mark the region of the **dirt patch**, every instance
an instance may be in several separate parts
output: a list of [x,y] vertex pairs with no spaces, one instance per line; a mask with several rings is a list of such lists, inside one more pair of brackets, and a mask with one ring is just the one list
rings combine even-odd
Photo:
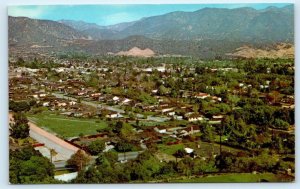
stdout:
[[137,47],[134,47],[128,51],[121,51],[115,54],[118,55],[130,56],[143,57],[151,57],[155,55],[154,51],[150,50],[152,49],[147,48],[143,50]]
[[277,44],[271,49],[259,49],[247,46],[243,46],[239,48],[238,47],[234,53],[227,53],[226,55],[232,56],[233,57],[252,58],[294,58],[294,46],[290,44],[282,43],[278,44]]

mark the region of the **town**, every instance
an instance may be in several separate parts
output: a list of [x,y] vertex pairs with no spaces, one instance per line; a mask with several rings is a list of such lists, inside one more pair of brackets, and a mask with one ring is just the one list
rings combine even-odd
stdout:
[[294,181],[295,171],[294,84],[294,59],[252,59],[202,60],[192,57],[139,57],[108,55],[104,56],[85,56],[78,55],[66,57],[62,56],[48,57],[10,57],[9,62],[10,156],[15,158],[15,165],[20,159],[20,154],[29,153],[48,160],[47,166],[52,172],[44,172],[37,176],[17,176],[23,173],[13,166],[10,169],[10,182],[15,183],[37,182],[43,178],[49,178],[42,183],[84,183],[171,182],[221,182],[234,177],[236,182]]

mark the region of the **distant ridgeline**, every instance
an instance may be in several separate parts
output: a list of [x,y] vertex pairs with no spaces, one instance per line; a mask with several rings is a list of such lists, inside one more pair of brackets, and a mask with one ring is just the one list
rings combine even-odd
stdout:
[[[147,56],[160,55],[172,55],[193,56],[205,59],[236,57],[254,57],[248,53],[257,54],[251,50],[239,48],[246,46],[255,49],[260,49],[268,51],[272,51],[272,55],[266,57],[293,57],[294,29],[294,9],[293,4],[282,8],[271,7],[261,10],[246,7],[233,9],[217,8],[206,8],[193,12],[173,12],[162,15],[144,18],[137,21],[124,23],[108,26],[101,26],[80,21],[64,20],[56,21],[31,19],[24,17],[9,17],[9,49],[12,54],[21,52],[31,54],[49,54],[57,52],[78,52],[87,53],[95,55],[105,55],[109,53],[115,55],[131,55],[131,56],[147,54]],[[281,51],[277,56],[278,44],[284,44],[284,49],[293,48],[286,53]],[[243,50],[240,54],[236,52]],[[146,51],[141,53],[141,50]]]

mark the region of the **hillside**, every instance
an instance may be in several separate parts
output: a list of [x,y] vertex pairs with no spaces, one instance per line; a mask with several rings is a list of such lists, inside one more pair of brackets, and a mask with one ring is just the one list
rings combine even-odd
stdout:
[[141,49],[137,47],[134,47],[128,51],[121,51],[115,54],[118,55],[132,56],[143,57],[150,57],[155,55],[155,53],[150,49],[149,48],[145,49]]
[[[203,40],[207,39],[226,40],[251,41],[282,42],[286,41],[291,42],[294,40],[294,34],[293,30],[294,26],[294,13],[293,6],[287,6],[282,8],[270,7],[262,10],[258,10],[251,8],[238,8],[234,9],[216,8],[206,8],[193,12],[172,12],[167,14],[149,17],[134,22],[122,23],[111,26],[99,26],[94,24],[82,24],[82,22],[64,22],[64,23],[89,35],[96,39],[120,39],[135,35],[141,35],[149,38],[163,40]],[[88,25],[91,27],[85,27]]]
[[8,20],[9,28],[9,44],[30,44],[41,43],[44,45],[48,45],[52,46],[64,40],[87,39],[89,37],[70,27],[60,23],[54,21],[46,20],[42,20],[32,19],[24,17],[13,17],[9,16]]
[[[157,55],[172,55],[193,56],[205,59],[236,57],[249,57],[244,54],[256,54],[256,49],[274,44],[281,43],[293,44],[294,40],[294,17],[293,6],[288,6],[281,8],[271,7],[261,10],[256,10],[252,8],[239,8],[235,9],[213,8],[206,8],[193,12],[172,12],[167,14],[145,18],[134,22],[121,23],[109,26],[99,26],[95,24],[78,21],[64,20],[56,21],[32,19],[23,17],[9,17],[9,45],[10,53],[17,53],[22,54],[26,53],[31,56],[38,54],[55,54],[73,52],[87,53],[94,55],[105,55],[110,52],[117,53],[122,51],[126,52],[135,47],[142,49],[150,49]],[[237,49],[244,46],[251,47],[251,50],[243,48]],[[283,52],[279,51],[281,55],[286,56]],[[262,56],[267,53],[261,53]]]
[[271,48],[266,49],[252,48],[254,47],[245,46],[235,49],[237,50],[233,53],[228,53],[227,55],[234,57],[247,58],[293,58],[295,50],[293,45],[282,43],[278,44],[277,44]]

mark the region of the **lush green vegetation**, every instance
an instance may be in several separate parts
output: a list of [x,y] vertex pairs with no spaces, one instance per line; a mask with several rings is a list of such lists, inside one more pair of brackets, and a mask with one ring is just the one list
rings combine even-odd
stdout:
[[23,113],[15,113],[13,116],[14,123],[11,123],[10,126],[10,135],[15,138],[22,139],[27,138],[29,135],[29,128],[28,121],[25,114]]
[[[10,109],[16,112],[28,111],[28,118],[39,126],[64,138],[81,136],[99,133],[108,136],[98,141],[87,137],[80,137],[78,144],[82,145],[90,154],[99,156],[95,162],[86,168],[89,163],[85,153],[79,152],[69,160],[69,165],[80,171],[78,177],[71,182],[78,183],[166,182],[170,181],[183,182],[241,182],[284,181],[292,178],[295,170],[294,158],[295,148],[295,136],[293,131],[295,122],[294,111],[294,69],[293,60],[288,60],[279,59],[275,60],[265,59],[252,60],[208,61],[204,62],[191,58],[152,58],[104,57],[98,60],[90,59],[86,62],[74,63],[74,67],[80,67],[80,71],[70,72],[70,75],[52,70],[41,75],[57,81],[61,78],[68,78],[73,82],[61,81],[61,89],[70,84],[71,89],[59,93],[65,93],[77,99],[77,106],[58,107],[55,101],[66,101],[50,95],[40,101],[53,103],[48,107],[42,107],[41,103],[35,103],[29,99],[18,101],[11,101]],[[97,104],[102,103],[111,108],[119,108],[125,111],[124,118],[109,118],[113,111],[106,109],[90,109],[86,101]],[[137,151],[145,151],[135,159],[122,163],[117,163],[118,153]],[[161,67],[163,62],[167,72],[161,72],[157,70],[146,73],[142,70],[146,68]],[[59,115],[65,111],[78,112],[83,118],[74,118],[75,114],[70,114],[70,117]],[[103,153],[104,142],[108,142],[115,147],[112,151]],[[202,117],[201,121],[189,120],[189,115],[196,116]],[[82,88],[88,89],[87,95],[77,95]],[[92,93],[100,94],[101,99],[89,97]],[[194,149],[193,153],[184,152],[186,147]],[[54,93],[58,93],[57,89],[44,88]],[[121,103],[126,98],[130,99],[128,104]],[[171,108],[172,114],[162,111]],[[30,91],[30,81],[26,81],[27,87]],[[157,119],[147,119],[148,114]],[[110,71],[101,71],[104,66]],[[158,118],[169,118],[168,122]],[[112,100],[115,95],[120,100]],[[82,68],[87,74],[82,75]],[[24,138],[20,136],[14,135],[15,138]],[[95,70],[87,70],[94,66]],[[16,79],[14,82],[23,82]],[[182,120],[177,120],[179,116]]]
[[276,175],[272,173],[259,173],[257,174],[247,173],[229,174],[231,173],[227,174],[213,175],[211,175],[195,178],[187,178],[175,180],[171,180],[168,182],[188,183],[231,183],[233,182],[238,183],[257,182],[273,182],[284,181],[288,181],[288,179],[284,180],[283,178],[281,179]]
[[58,181],[54,180],[53,175],[54,177],[54,167],[47,158],[43,157],[40,153],[34,150],[31,146],[27,147],[13,151],[11,150],[9,154],[9,179],[10,183],[15,184],[22,183],[22,184],[45,183],[59,183]]
[[184,144],[167,145],[166,145],[162,144],[163,145],[158,145],[158,149],[162,152],[167,154],[172,155],[177,151],[184,148]]
[[104,141],[98,140],[96,140],[92,142],[87,146],[88,151],[92,154],[90,155],[97,155],[102,152],[105,148],[105,144]]

